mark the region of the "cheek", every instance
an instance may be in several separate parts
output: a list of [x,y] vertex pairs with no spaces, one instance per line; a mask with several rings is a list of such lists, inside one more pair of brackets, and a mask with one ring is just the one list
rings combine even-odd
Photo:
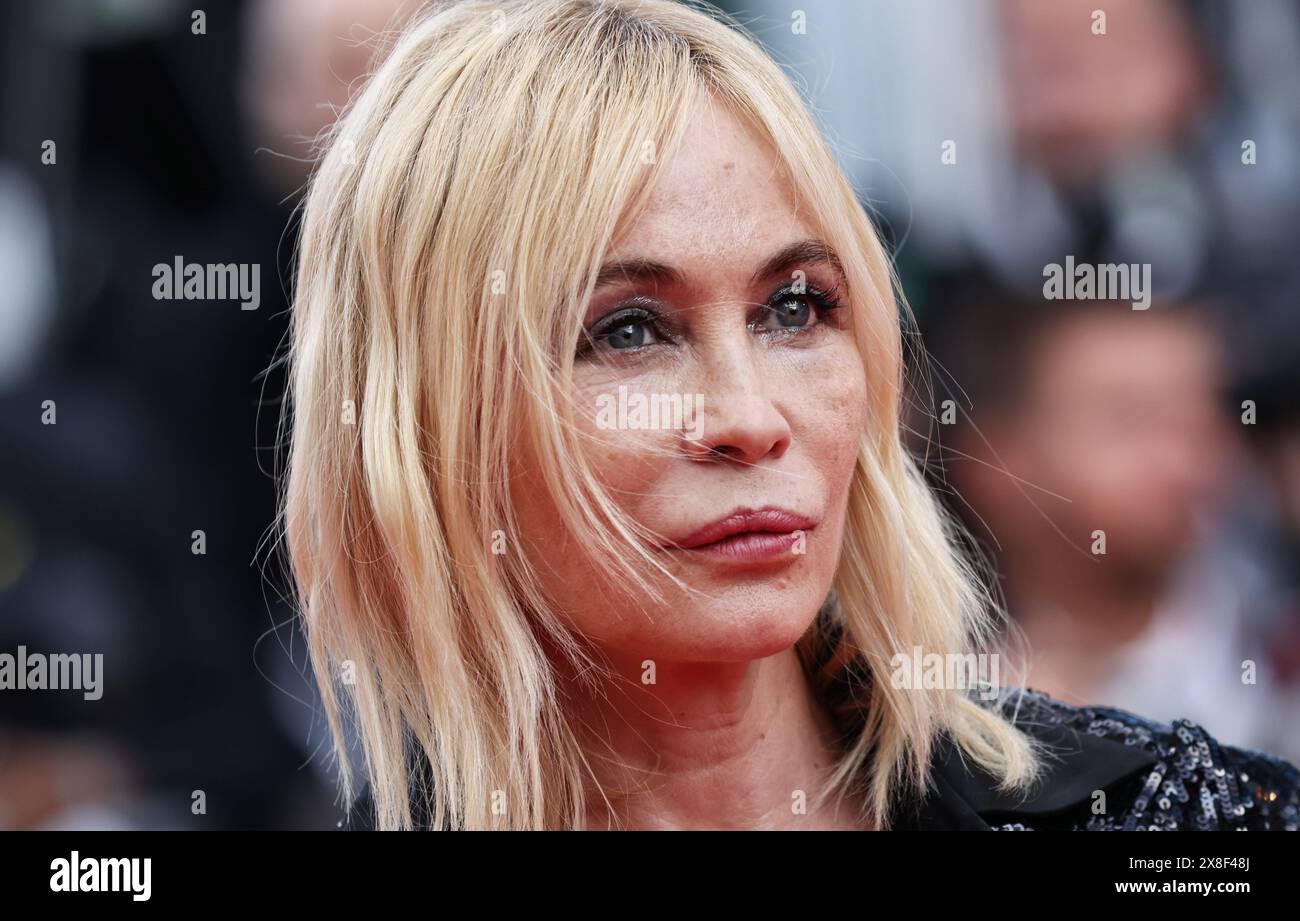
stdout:
[[[611,387],[603,384],[584,386],[576,392],[577,430],[583,458],[611,500],[632,518],[641,522],[663,520],[662,507],[671,503],[660,485],[673,466],[668,462],[676,448],[671,433],[603,426],[596,416],[597,396],[611,392]],[[543,580],[547,594],[568,609],[579,605],[574,593],[585,594],[606,568],[587,553],[581,541],[567,532],[552,494],[541,474],[542,466],[534,447],[520,445],[521,462],[512,480],[511,493],[521,532],[519,541]]]
[[[607,563],[595,557],[590,543],[568,532],[533,459],[528,476],[520,476],[515,489],[522,533],[521,545],[540,584],[536,586],[553,607],[556,615],[579,634],[597,643],[616,645],[630,637],[641,638],[646,624],[634,614],[643,609],[643,599],[628,593],[629,587]],[[658,455],[668,449],[660,433],[631,430],[610,430],[599,428],[591,418],[579,418],[578,423],[584,460],[608,497],[632,519],[643,523],[667,520],[675,505],[665,485],[667,472],[674,468]]]
[[846,341],[839,347],[826,351],[813,366],[806,369],[806,378],[814,383],[802,396],[805,403],[804,435],[817,465],[829,482],[839,487],[845,487],[856,463],[869,418],[868,384],[862,362],[855,348]]
[[[610,380],[593,375],[591,380],[581,383],[576,392],[579,431],[582,439],[583,455],[598,482],[605,488],[611,500],[637,520],[647,520],[645,513],[660,491],[656,488],[679,454],[674,432],[636,427],[635,409],[629,406],[638,396],[659,392],[673,392],[671,386],[659,380],[634,378]],[[619,388],[627,395],[620,410]]]

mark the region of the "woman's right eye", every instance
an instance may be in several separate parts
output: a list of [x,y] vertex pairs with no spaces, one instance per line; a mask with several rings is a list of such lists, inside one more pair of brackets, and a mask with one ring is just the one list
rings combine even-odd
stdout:
[[648,312],[639,310],[632,312],[622,312],[599,323],[587,333],[585,347],[580,352],[586,352],[596,348],[603,350],[625,351],[655,344],[664,340],[655,329],[655,317]]
[[647,336],[653,336],[653,331],[649,328],[648,321],[623,322],[612,329],[602,333],[602,340],[612,348],[619,350],[639,347],[647,344]]

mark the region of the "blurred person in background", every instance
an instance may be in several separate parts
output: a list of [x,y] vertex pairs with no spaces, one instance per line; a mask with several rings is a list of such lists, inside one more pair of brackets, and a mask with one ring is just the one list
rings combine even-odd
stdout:
[[373,60],[387,37],[422,5],[416,0],[253,0],[245,15],[239,91],[257,153],[255,161],[260,174],[272,190],[282,196],[298,194],[316,162],[315,140],[333,121],[363,77],[378,63]]
[[1264,364],[1257,375],[1244,377],[1235,388],[1233,407],[1255,406],[1256,423],[1246,427],[1247,443],[1258,466],[1260,484],[1252,499],[1259,532],[1254,548],[1273,576],[1269,583],[1268,609],[1275,612],[1267,638],[1270,655],[1282,699],[1276,712],[1276,731],[1283,749],[1294,752],[1300,750],[1300,365]]
[[[85,702],[75,691],[0,692],[0,828],[195,828],[334,827],[328,772],[316,754],[322,740],[301,644],[263,541],[276,512],[272,475],[282,379],[273,359],[284,334],[287,266],[293,247],[295,194],[310,170],[313,136],[328,124],[368,62],[375,38],[401,3],[267,1],[210,7],[197,31],[192,8],[179,3],[27,2],[0,8],[0,203],[0,264],[7,280],[0,316],[0,652],[103,653],[103,699]],[[260,306],[249,312],[227,302],[154,300],[152,267],[181,255],[188,261],[260,266]],[[41,424],[46,400],[57,406],[56,424]],[[205,553],[191,552],[196,529],[205,532]]]
[[946,397],[958,408],[954,424],[938,428],[945,478],[977,535],[991,548],[1005,597],[1028,648],[1009,641],[1007,651],[1027,673],[1026,683],[1070,701],[1139,709],[1169,721],[1182,715],[1241,745],[1294,750],[1294,739],[1280,738],[1278,720],[1283,705],[1271,639],[1285,629],[1271,592],[1274,583],[1250,545],[1259,471],[1242,449],[1241,421],[1228,404],[1221,338],[1199,310],[1182,305],[1158,304],[1143,312],[1116,301],[1026,302],[1008,295],[963,309],[933,345]]

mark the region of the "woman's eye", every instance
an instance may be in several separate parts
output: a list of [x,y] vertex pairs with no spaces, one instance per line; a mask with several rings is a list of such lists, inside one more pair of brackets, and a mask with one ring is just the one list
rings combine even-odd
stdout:
[[808,298],[801,296],[787,296],[766,305],[759,323],[764,329],[790,329],[806,327],[813,324],[816,314],[816,310]]
[[589,330],[579,348],[579,356],[594,351],[628,351],[659,343],[665,338],[658,333],[655,315],[647,311],[639,310],[620,314],[602,321]]
[[834,290],[828,292],[809,286],[798,292],[789,288],[777,292],[761,309],[759,315],[751,324],[752,328],[770,331],[793,331],[808,330],[819,326],[841,308],[838,295]]
[[599,340],[612,349],[621,350],[640,347],[650,343],[653,338],[653,332],[645,319],[636,321],[622,322],[611,328],[602,331],[599,335]]

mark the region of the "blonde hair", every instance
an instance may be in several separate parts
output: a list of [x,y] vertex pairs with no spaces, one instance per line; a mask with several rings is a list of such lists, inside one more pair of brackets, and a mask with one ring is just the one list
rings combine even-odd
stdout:
[[358,789],[345,752],[345,720],[356,721],[378,828],[410,828],[416,796],[437,829],[583,828],[588,770],[548,649],[593,666],[547,602],[525,553],[492,553],[493,535],[519,533],[508,487],[513,457],[525,440],[535,447],[545,482],[579,544],[649,592],[644,568],[655,565],[639,525],[620,511],[585,463],[566,393],[582,317],[604,255],[634,218],[694,103],[710,92],[764,134],[844,267],[860,349],[870,349],[871,415],[850,488],[843,546],[830,602],[797,647],[814,686],[855,732],[821,798],[861,785],[868,823],[886,828],[899,791],[924,788],[937,735],[948,730],[963,752],[1010,790],[1032,781],[1039,765],[1032,741],[1001,715],[958,690],[893,688],[887,663],[897,651],[966,652],[987,647],[996,636],[991,604],[954,545],[955,534],[899,436],[905,377],[893,270],[865,212],[788,78],[754,41],[718,14],[668,0],[466,0],[436,4],[401,35],[332,132],[305,201],[290,345],[293,422],[282,522],[314,668],[339,759],[342,795],[350,801]]

